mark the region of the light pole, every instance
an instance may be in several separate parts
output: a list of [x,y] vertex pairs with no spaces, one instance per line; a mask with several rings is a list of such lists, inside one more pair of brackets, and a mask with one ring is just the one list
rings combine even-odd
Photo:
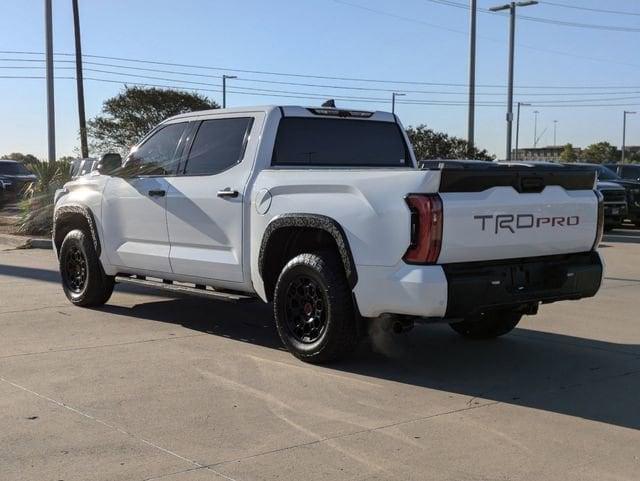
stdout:
[[625,163],[626,138],[626,119],[627,115],[635,114],[637,112],[633,111],[624,111],[623,114],[623,127],[622,146],[621,159],[621,163]]
[[472,152],[474,145],[475,104],[475,74],[476,52],[476,27],[477,5],[477,0],[470,0],[470,24],[469,33],[470,37],[469,44],[469,89],[468,122],[468,155]]
[[519,137],[520,117],[520,110],[521,106],[530,106],[531,104],[529,103],[517,102],[517,109],[516,128],[515,151],[515,160],[519,160]]
[[516,7],[523,7],[537,4],[538,2],[534,0],[529,1],[513,2],[503,5],[490,8],[491,12],[496,12],[509,9],[510,13],[509,53],[508,82],[508,105],[506,119],[507,123],[506,156],[507,161],[511,160],[512,125],[513,123],[513,90],[514,68],[514,55],[515,29]]
[[407,94],[403,93],[392,92],[392,113],[395,114],[395,101],[396,97],[400,96],[404,96]]
[[533,147],[536,148],[537,146],[537,120],[539,112],[540,111],[536,110],[532,113],[534,113],[534,138]]
[[236,79],[237,77],[238,76],[227,75],[223,75],[222,78],[222,84],[223,96],[222,107],[226,109],[226,80],[229,79]]
[[56,160],[55,143],[55,121],[54,98],[54,75],[53,52],[53,37],[52,6],[52,0],[45,0],[45,30],[46,74],[46,88],[47,110],[48,142],[48,161],[52,162]]
[[557,120],[553,120],[554,126],[554,147],[558,146],[557,145],[557,136],[556,138],[557,130],[557,125],[558,121]]

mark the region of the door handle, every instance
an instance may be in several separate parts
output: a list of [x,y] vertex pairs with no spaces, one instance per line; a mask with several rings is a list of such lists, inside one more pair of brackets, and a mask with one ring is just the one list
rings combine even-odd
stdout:
[[217,191],[217,196],[220,197],[224,198],[225,197],[234,198],[238,197],[239,193],[237,190],[232,190],[228,188],[226,189]]
[[150,197],[163,197],[166,195],[166,191],[164,190],[150,190],[149,189],[148,194]]

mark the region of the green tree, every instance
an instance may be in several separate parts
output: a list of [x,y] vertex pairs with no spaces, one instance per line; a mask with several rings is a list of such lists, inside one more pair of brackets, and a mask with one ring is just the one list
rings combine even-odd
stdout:
[[96,156],[110,151],[118,152],[123,155],[157,124],[171,116],[192,111],[219,108],[217,103],[200,94],[169,89],[155,88],[129,87],[125,86],[124,91],[115,96],[104,101],[102,113],[88,122],[88,132],[91,142],[91,146]]
[[598,163],[615,162],[620,158],[616,147],[605,141],[596,143],[590,145],[583,150],[582,155],[585,160],[594,163]]
[[39,162],[38,158],[31,154],[25,154],[17,152],[13,152],[15,153],[6,154],[0,157],[1,160],[15,160],[21,162],[25,165],[35,164]]
[[453,137],[441,132],[437,132],[429,128],[425,125],[421,124],[416,127],[408,127],[407,134],[412,144],[415,155],[418,160],[440,159],[460,159],[493,160],[494,156],[490,155],[486,150],[474,148],[469,152],[467,141],[461,138]]
[[560,159],[564,162],[576,162],[577,160],[577,155],[571,143],[567,143],[564,147],[563,151],[560,155]]

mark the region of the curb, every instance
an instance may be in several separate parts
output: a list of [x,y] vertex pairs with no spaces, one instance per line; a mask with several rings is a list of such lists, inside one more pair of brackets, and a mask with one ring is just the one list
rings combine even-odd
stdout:
[[9,234],[0,234],[0,250],[15,249],[29,249],[33,248],[42,249],[52,249],[52,242],[50,238],[35,237],[31,237]]

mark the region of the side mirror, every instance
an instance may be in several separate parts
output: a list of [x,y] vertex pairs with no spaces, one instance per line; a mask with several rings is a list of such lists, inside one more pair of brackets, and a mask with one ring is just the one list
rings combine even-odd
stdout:
[[120,154],[116,153],[107,153],[102,156],[96,168],[97,171],[101,174],[109,175],[114,174],[117,170],[121,168],[122,164],[122,158]]

